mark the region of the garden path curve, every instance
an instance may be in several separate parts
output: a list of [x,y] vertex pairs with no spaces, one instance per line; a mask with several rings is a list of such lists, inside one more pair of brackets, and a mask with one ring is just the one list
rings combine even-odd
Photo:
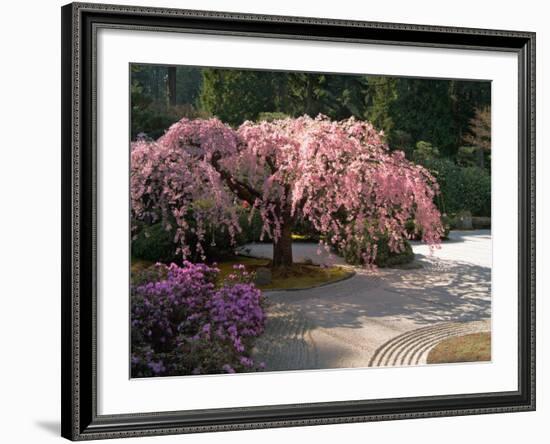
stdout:
[[[428,247],[414,242],[415,262],[423,268],[409,269],[380,269],[374,272],[356,268],[356,275],[349,279],[314,289],[291,291],[277,291],[265,292],[270,303],[266,331],[257,342],[254,355],[256,359],[266,363],[266,369],[271,371],[422,364],[426,362],[427,354],[439,341],[451,336],[481,331],[490,331],[491,233],[487,230],[451,232],[450,239],[431,255]],[[318,263],[343,263],[342,259],[323,251],[317,255],[317,244],[295,243],[293,252],[296,262],[307,257]],[[246,246],[250,255],[258,257],[272,257],[271,244],[250,244]]]

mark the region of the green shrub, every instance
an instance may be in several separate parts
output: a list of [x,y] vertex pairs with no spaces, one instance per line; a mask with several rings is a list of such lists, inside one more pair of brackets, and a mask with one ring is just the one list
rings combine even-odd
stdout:
[[411,160],[414,152],[414,148],[413,139],[411,134],[403,130],[395,129],[386,135],[388,139],[388,143],[392,150],[396,149],[405,152],[407,158]]
[[435,147],[430,143],[423,141],[418,141],[412,155],[414,163],[415,162],[423,165],[430,161],[434,159],[439,158],[439,151],[437,147]]
[[[409,219],[405,225],[406,230],[409,236],[409,239],[414,240],[421,240],[423,232],[422,233],[422,228],[417,225],[414,219]],[[442,239],[447,239],[451,228],[451,218],[446,215],[441,215],[441,222],[443,225],[444,231]]]
[[177,247],[173,242],[174,234],[172,231],[167,231],[161,223],[157,223],[152,225],[137,223],[137,233],[131,244],[131,253],[133,257],[154,262],[161,262],[168,263],[177,261],[176,251]]
[[491,178],[489,173],[484,169],[477,167],[468,167],[463,169],[462,170],[464,189],[464,208],[470,210],[473,216],[491,216]]
[[459,165],[464,167],[475,166],[477,161],[477,152],[478,148],[471,146],[463,146],[458,148],[456,159]]
[[[176,253],[178,246],[174,241],[175,230],[166,231],[162,223],[157,223],[150,225],[138,222],[133,222],[138,226],[131,247],[131,253],[133,257],[150,261],[168,263],[174,262],[181,263],[182,257]],[[186,238],[186,244],[190,246],[191,255],[187,259],[192,261],[211,262],[223,259],[234,254],[235,247],[250,242],[251,231],[237,234],[235,240],[236,244],[232,244],[230,236],[226,227],[222,225],[207,227],[202,245],[206,259],[203,259],[197,251],[197,237],[192,232],[195,225],[194,219],[190,218]],[[252,231],[257,232],[258,228],[256,223]],[[246,217],[241,217],[243,225],[246,221]]]
[[411,246],[409,242],[405,240],[404,250],[398,253],[391,251],[388,244],[387,239],[380,239],[378,242],[378,246],[377,255],[375,261],[376,265],[382,268],[387,267],[391,267],[408,263],[412,262],[414,259],[414,254]]
[[464,168],[447,159],[432,159],[425,162],[424,166],[429,169],[436,178],[440,187],[441,194],[436,198],[436,203],[441,212],[445,214],[452,215],[464,210],[470,211],[475,216],[491,216],[491,177],[489,171],[474,166]]
[[474,229],[490,229],[491,227],[491,218],[489,217],[472,217],[472,224]]
[[[387,235],[379,236],[377,243],[377,253],[374,263],[381,268],[394,266],[412,262],[414,259],[414,254],[411,246],[409,242],[405,240],[404,243],[404,250],[400,252],[395,252],[390,250]],[[364,242],[355,241],[350,243],[342,250],[340,252],[348,264],[359,265],[364,263],[363,256],[369,241],[365,240]]]
[[456,157],[457,164],[463,167],[467,167],[476,166],[485,170],[487,167],[490,172],[490,164],[491,159],[490,150],[475,146],[462,146],[464,147],[459,147],[457,152]]
[[[253,242],[260,242],[261,235],[263,223],[259,213],[256,211],[249,222],[249,215],[246,211],[242,213],[239,218],[239,223],[241,227],[242,231],[239,236],[239,243],[241,244]],[[272,241],[265,235],[263,241],[267,241],[271,242]]]
[[441,212],[447,214],[453,214],[463,209],[464,191],[463,177],[461,168],[449,159],[432,159],[423,165],[430,170],[435,177],[440,187],[440,193],[436,198],[436,204]]

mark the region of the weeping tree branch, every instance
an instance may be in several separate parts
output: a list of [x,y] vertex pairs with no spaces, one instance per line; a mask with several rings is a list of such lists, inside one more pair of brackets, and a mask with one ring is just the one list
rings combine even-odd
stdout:
[[256,199],[264,200],[262,194],[247,184],[236,179],[219,165],[219,161],[221,156],[218,152],[211,157],[210,163],[230,190],[234,193],[241,199],[247,202],[252,206],[255,204]]

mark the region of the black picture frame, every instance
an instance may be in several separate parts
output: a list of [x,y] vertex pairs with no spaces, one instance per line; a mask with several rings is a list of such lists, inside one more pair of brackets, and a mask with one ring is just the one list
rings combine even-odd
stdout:
[[[294,17],[274,16],[80,3],[73,3],[62,7],[62,98],[62,425],[62,437],[77,440],[325,424],[523,411],[535,410],[535,33],[524,32]],[[95,33],[98,27],[109,27],[250,36],[418,46],[515,52],[519,63],[519,137],[518,142],[519,176],[518,190],[519,194],[518,343],[518,391],[459,395],[300,404],[101,416],[97,414],[97,399],[95,361],[96,343],[96,182],[97,166],[95,160]]]

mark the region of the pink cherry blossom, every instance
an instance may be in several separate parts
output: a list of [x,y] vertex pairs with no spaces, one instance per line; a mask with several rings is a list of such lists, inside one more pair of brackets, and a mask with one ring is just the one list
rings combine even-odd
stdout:
[[[200,120],[183,119],[173,124],[161,138],[154,142],[138,141],[131,145],[131,195],[133,216],[138,219],[161,220],[167,225],[171,219],[176,223],[176,239],[184,257],[190,253],[185,241],[189,218],[194,218],[199,252],[208,223],[226,226],[233,241],[240,229],[237,211],[258,212],[263,223],[262,234],[274,241],[274,265],[288,265],[292,261],[291,234],[293,226],[298,219],[309,221],[315,229],[326,235],[325,244],[343,248],[350,240],[375,239],[382,233],[388,236],[390,249],[400,251],[407,236],[406,223],[411,217],[422,231],[423,241],[436,246],[443,232],[439,212],[433,202],[438,190],[437,182],[426,169],[407,160],[402,151],[390,151],[379,132],[370,123],[352,118],[337,122],[320,115],[316,119],[308,116],[264,122],[245,122],[236,130],[216,119]],[[376,255],[375,245],[365,255],[366,263],[372,263]]]

